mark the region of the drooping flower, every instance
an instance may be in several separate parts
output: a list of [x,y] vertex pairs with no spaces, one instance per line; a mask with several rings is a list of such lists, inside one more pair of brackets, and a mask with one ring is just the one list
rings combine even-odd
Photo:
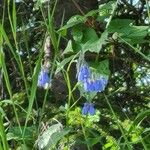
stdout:
[[108,81],[105,77],[101,77],[100,79],[95,80],[95,81],[94,85],[95,89],[96,92],[100,92],[104,91],[105,88],[108,82]]
[[99,79],[92,80],[94,79],[89,79],[85,81],[84,80],[83,86],[84,84],[84,90],[87,92],[102,92],[105,88],[108,82],[108,80],[106,78],[102,77]]
[[84,115],[88,114],[89,107],[88,103],[84,103],[84,105],[82,109],[82,114]]
[[95,90],[94,84],[94,80],[89,79],[87,80],[83,83],[84,89],[86,92],[94,92]]
[[47,89],[48,88],[50,83],[50,79],[48,74],[48,70],[43,68],[42,68],[38,76],[38,81],[37,86]]
[[102,77],[99,79],[101,83],[102,89],[101,91],[103,91],[108,83],[108,79],[104,77]]
[[81,65],[80,69],[79,67],[78,77],[78,81],[81,82],[87,80],[90,76],[90,70],[88,66],[86,65]]
[[89,115],[94,115],[95,114],[95,110],[94,105],[93,103],[84,103],[84,105],[82,109],[82,114],[84,115],[91,114]]

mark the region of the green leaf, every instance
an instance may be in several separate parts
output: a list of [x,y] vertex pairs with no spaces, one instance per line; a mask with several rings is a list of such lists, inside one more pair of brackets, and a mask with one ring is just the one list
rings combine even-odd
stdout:
[[[21,140],[22,138],[22,133],[20,131],[19,127],[11,127],[8,132],[7,135],[7,140],[13,140],[11,139],[16,140]],[[34,140],[34,136],[32,135],[34,135],[33,132],[36,133],[36,128],[32,126],[30,127],[26,127],[24,138],[26,141],[30,141]]]
[[78,42],[81,42],[83,36],[82,27],[80,26],[75,26],[72,30],[72,35],[74,40]]
[[100,38],[96,40],[93,39],[95,38],[93,38],[85,43],[85,44],[82,45],[82,48],[84,52],[88,51],[92,52],[99,53],[102,47],[102,45],[106,44],[107,36],[108,38],[108,34],[105,30],[105,32],[103,32]]
[[63,30],[65,30],[76,25],[81,23],[84,22],[84,17],[79,15],[74,15],[76,16],[71,17],[65,26],[64,26],[57,31],[59,32]]
[[131,26],[129,26],[132,22],[133,24],[133,20],[127,19],[115,19],[111,21],[107,29],[108,32],[110,33],[119,32],[117,33],[124,32],[124,33],[128,32],[128,28]]
[[60,130],[62,131],[56,132],[53,134],[52,135],[48,142],[48,144],[45,149],[45,150],[49,150],[55,147],[58,142],[63,138],[65,137],[63,136],[66,136],[70,131],[70,129],[69,128],[65,128],[65,129]]
[[52,133],[56,133],[60,131],[61,131],[62,125],[60,123],[56,123],[58,124],[55,124],[51,126],[46,130],[45,130],[41,136],[39,137],[38,141],[38,145],[39,149],[43,149],[44,148],[48,145],[49,141],[50,140],[52,135],[54,134]]
[[99,13],[98,20],[103,21],[105,21],[103,20],[110,17],[108,16],[110,16],[114,6],[116,5],[116,1],[108,1],[110,2],[99,5]]
[[55,72],[55,74],[56,74],[62,70],[66,64],[70,62],[76,55],[73,55],[69,57],[64,59],[61,63],[57,63],[57,68]]
[[65,30],[74,26],[85,22],[87,18],[87,17],[94,16],[99,12],[99,9],[95,10],[92,10],[86,14],[84,15],[86,16],[77,15],[73,16],[68,20],[67,24],[59,29],[58,32],[63,31],[61,30]]
[[147,111],[144,111],[138,114],[138,115],[131,126],[128,132],[128,134],[132,132],[137,125],[138,127],[138,124],[142,122],[146,117],[150,116],[150,110],[145,110]]
[[87,141],[83,142],[86,144],[89,144],[87,145],[91,147],[100,142],[101,137],[96,137],[94,138],[88,138]]
[[62,129],[62,125],[59,123],[54,125],[53,125],[49,127],[46,131],[44,131],[42,135],[39,137],[38,144],[39,149],[43,149],[44,148],[46,150],[52,149],[58,142],[60,140],[71,131],[70,130],[69,128]]
[[65,49],[63,53],[64,54],[72,53],[73,51],[72,40],[69,40]]
[[99,39],[97,34],[95,30],[92,28],[84,28],[83,33],[82,43],[85,43],[89,41],[94,41]]
[[103,75],[107,77],[110,75],[109,62],[109,61],[110,60],[106,59],[102,61],[97,63],[98,62],[90,62],[89,64],[91,69],[95,70],[96,72]]
[[134,21],[127,19],[116,19],[112,21],[111,21],[110,25],[109,25],[107,30],[108,30],[109,33],[115,33],[117,32],[119,36],[128,42],[132,44],[138,43],[142,43],[144,39],[143,39],[148,33],[148,28],[150,27],[146,26],[135,26],[131,24]]

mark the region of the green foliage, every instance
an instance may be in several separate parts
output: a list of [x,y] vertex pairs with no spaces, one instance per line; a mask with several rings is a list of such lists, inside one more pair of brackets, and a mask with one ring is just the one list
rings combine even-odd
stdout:
[[92,127],[94,123],[99,122],[100,118],[100,113],[97,109],[95,115],[91,116],[91,115],[84,116],[81,114],[81,110],[78,106],[76,109],[69,112],[68,121],[69,125],[73,126],[77,126],[84,125],[86,127]]
[[95,71],[95,72],[107,77],[108,78],[110,74],[109,64],[109,60],[107,59],[105,60],[104,60],[100,62],[96,63],[98,62],[90,62],[89,64],[91,69]]
[[98,19],[99,21],[103,21],[107,18],[109,18],[109,16],[110,16],[114,6],[115,6],[116,1],[110,1],[107,3],[99,5],[99,11],[100,9]]
[[59,123],[54,125],[53,125],[49,127],[49,128],[45,130],[39,138],[38,141],[38,145],[39,149],[44,149],[46,150],[54,148],[60,139],[61,140],[66,135],[70,132],[70,129],[64,128],[66,129],[62,129],[62,125]]
[[[150,36],[149,31],[150,15],[149,10],[148,1],[140,1],[137,5],[132,3],[132,1],[99,1],[100,5],[94,10],[88,9],[94,2],[94,0],[82,1],[45,1],[37,0],[31,1],[27,0],[21,1],[17,1],[13,0],[0,2],[0,102],[0,150],[5,150],[14,149],[19,150],[42,149],[61,149],[65,150],[82,149],[95,150],[99,149],[106,150],[123,150],[142,149],[146,150],[150,149],[150,130],[149,126],[150,106],[149,99],[150,85],[150,75],[149,64],[150,60],[149,43]],[[109,82],[102,92],[87,92],[83,84],[77,81],[79,72],[79,68],[82,63],[88,65],[92,74],[92,83],[97,76],[105,77]],[[50,89],[45,90],[37,86],[39,73],[43,67],[50,68],[48,74],[50,77],[51,85]],[[95,110],[94,114],[87,113],[87,115],[82,114],[82,107],[85,102],[89,104],[93,103]],[[50,38],[50,44],[45,47],[45,40],[48,35]],[[65,12],[59,12],[63,8]],[[54,121],[60,122],[55,125]],[[50,67],[46,66],[48,61]],[[73,17],[69,14],[76,14]],[[89,107],[86,110],[91,111]],[[79,10],[82,14],[77,13]]]
[[148,36],[148,28],[150,27],[146,26],[135,26],[131,23],[133,23],[133,20],[125,19],[116,19],[112,21],[111,20],[110,26],[109,24],[108,31],[109,33],[113,33],[117,32],[120,37],[121,37],[128,42],[132,44],[141,43],[143,43],[145,41],[144,38],[144,36],[145,38],[147,34]]

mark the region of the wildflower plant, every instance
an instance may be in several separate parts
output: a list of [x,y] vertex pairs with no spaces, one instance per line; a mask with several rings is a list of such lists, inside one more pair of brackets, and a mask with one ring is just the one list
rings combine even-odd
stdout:
[[[37,149],[36,146],[40,149],[85,149],[76,144],[83,146],[87,145],[88,150],[95,149],[112,149],[116,150],[149,149],[150,145],[149,123],[148,116],[150,115],[149,104],[149,85],[145,84],[148,80],[150,58],[149,57],[149,31],[150,17],[148,0],[138,2],[113,0],[108,2],[93,0],[88,0],[81,9],[82,1],[48,1],[35,0],[33,1],[11,0],[0,2],[1,19],[0,26],[0,150],[17,149]],[[75,69],[72,65],[77,62],[77,85],[73,74]],[[68,21],[65,19],[76,12],[75,6],[83,14],[72,16]],[[52,75],[57,82],[51,92],[48,91],[52,83]],[[96,5],[88,13],[88,7],[93,5],[96,1]],[[56,94],[63,94],[65,98],[62,102],[62,96],[55,97]],[[84,100],[82,109],[79,105],[82,97]],[[76,94],[77,86],[80,92],[80,97]],[[62,103],[66,103],[65,107],[58,108]],[[46,33],[49,37],[45,38],[43,46],[43,39]],[[59,86],[60,91],[56,90],[55,86]],[[111,77],[108,90],[106,88]],[[68,42],[64,51],[64,47],[67,41]],[[105,95],[105,90],[110,93]],[[66,86],[60,86],[60,82]],[[47,89],[41,92],[41,88]],[[56,74],[61,71],[60,76]],[[37,92],[37,85],[40,89]],[[119,86],[127,85],[123,88]],[[62,24],[67,21],[66,25]],[[61,25],[57,25],[60,21]],[[50,48],[52,48],[52,56]],[[101,4],[98,7],[97,3]],[[64,12],[60,8],[63,8]]]
[[78,82],[80,86],[80,91],[85,97],[87,101],[84,105],[82,109],[82,114],[85,115],[94,115],[96,110],[95,109],[93,102],[92,104],[92,99],[95,97],[98,92],[100,92],[104,91],[106,86],[107,86],[108,81],[108,77],[97,72],[97,70],[89,66],[87,62],[85,62],[83,54],[80,55],[77,66],[77,76]]
[[50,56],[50,39],[49,35],[46,39],[44,47],[44,63],[45,64],[41,65],[41,69],[39,74],[38,77],[38,81],[37,86],[42,88],[47,89],[50,87],[51,81],[51,80],[49,76],[50,66],[50,60],[49,62]]
[[50,82],[50,78],[48,74],[48,70],[42,66],[41,69],[41,70],[38,76],[38,84],[37,82],[38,87],[40,87],[46,89],[49,87]]

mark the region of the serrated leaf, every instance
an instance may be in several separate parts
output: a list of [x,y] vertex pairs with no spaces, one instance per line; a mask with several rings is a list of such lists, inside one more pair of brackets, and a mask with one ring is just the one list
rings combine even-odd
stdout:
[[[7,135],[7,140],[13,140],[11,139],[15,140],[19,140],[22,139],[22,133],[20,131],[19,127],[11,127],[8,132]],[[25,131],[24,138],[26,141],[29,141],[33,139],[33,134],[34,136],[33,132],[36,132],[36,128],[32,126],[31,127],[27,127]]]

